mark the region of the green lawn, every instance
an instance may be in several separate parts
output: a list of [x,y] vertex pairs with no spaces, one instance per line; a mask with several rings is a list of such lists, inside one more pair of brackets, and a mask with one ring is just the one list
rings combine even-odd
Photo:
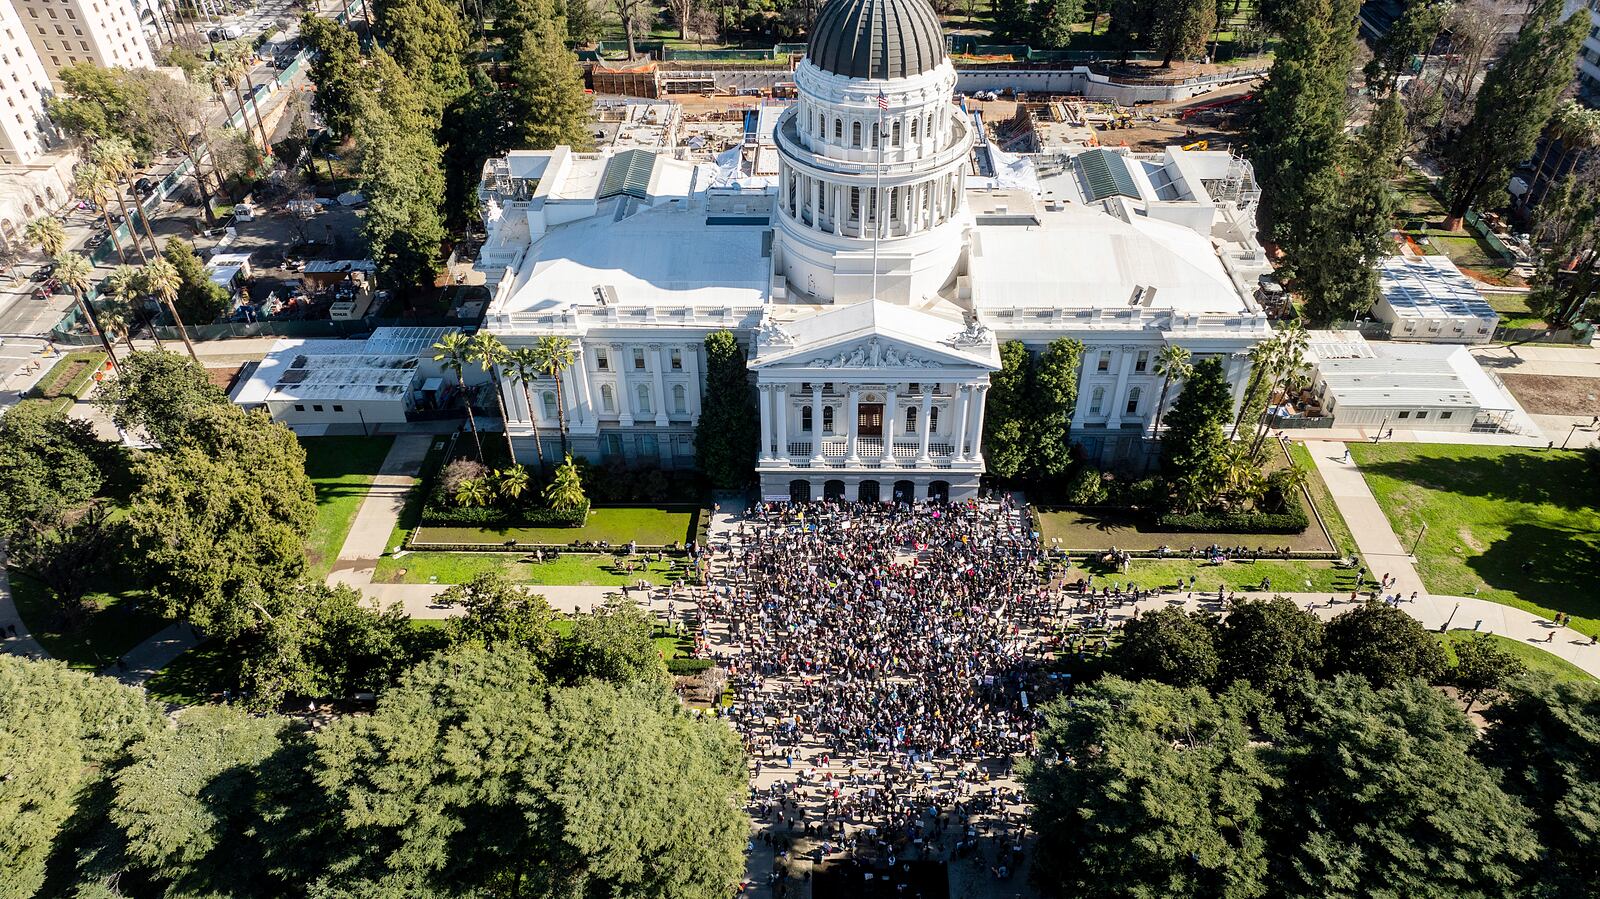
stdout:
[[146,683],[146,690],[151,697],[160,701],[184,705],[195,705],[220,701],[224,687],[233,685],[239,661],[222,641],[211,641],[185,651],[171,663],[153,675]]
[[[1181,559],[1150,560],[1134,559],[1128,573],[1100,572],[1095,575],[1094,587],[1115,586],[1172,589],[1181,582],[1187,586],[1189,576],[1196,577],[1194,589],[1215,592],[1221,584],[1231,591],[1257,591],[1264,577],[1270,579],[1270,593],[1312,593],[1347,594],[1355,587],[1355,571],[1333,567],[1332,563],[1292,560],[1232,561],[1217,565],[1195,560]],[[1083,575],[1083,571],[1073,571],[1067,576],[1071,580]]]
[[391,547],[403,546],[412,531],[419,525],[421,510],[432,479],[443,464],[447,440],[441,437],[433,440],[420,469],[420,476],[416,484],[408,491],[400,514],[386,546]]
[[91,592],[86,598],[93,608],[85,622],[73,631],[65,632],[55,626],[51,601],[44,585],[12,568],[9,573],[12,594],[20,615],[32,634],[51,656],[75,668],[99,670],[166,626],[168,622],[152,611],[136,608],[145,595],[141,590],[120,593]]
[[[1502,648],[1523,662],[1531,673],[1546,675],[1557,681],[1582,681],[1594,679],[1590,674],[1577,666],[1530,643],[1524,641],[1493,634],[1487,635]],[[1438,635],[1445,647],[1451,666],[1455,664],[1453,646],[1479,636],[1478,632],[1462,629],[1455,629],[1443,635]]]
[[1361,444],[1352,445],[1352,453],[1404,546],[1411,546],[1421,536],[1417,551],[1420,574],[1431,592],[1449,595],[1477,595],[1546,616],[1561,611],[1573,615],[1572,627],[1590,636],[1600,632],[1600,592],[1592,582],[1600,557],[1600,486],[1581,453],[1518,448],[1417,444]]
[[465,583],[480,574],[497,570],[515,582],[527,584],[617,586],[635,583],[642,579],[654,584],[665,584],[675,579],[670,563],[650,562],[646,570],[626,572],[619,569],[616,556],[595,554],[566,554],[552,562],[527,563],[522,554],[491,552],[408,552],[398,557],[385,557],[378,561],[373,581],[380,583],[429,583],[452,584]]
[[393,437],[319,437],[300,439],[307,455],[306,470],[316,491],[317,515],[307,550],[308,576],[319,581],[326,576],[336,560],[367,490],[393,443]]
[[613,545],[623,545],[633,540],[643,545],[664,545],[684,542],[693,538],[690,530],[696,513],[683,507],[610,507],[592,509],[583,528],[474,528],[425,526],[418,528],[417,540],[426,542],[464,544],[502,544],[511,539],[520,543],[564,545],[581,541],[608,541]]

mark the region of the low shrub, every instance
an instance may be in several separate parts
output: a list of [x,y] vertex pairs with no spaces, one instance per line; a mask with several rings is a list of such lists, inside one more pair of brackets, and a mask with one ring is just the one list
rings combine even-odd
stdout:
[[1268,534],[1302,533],[1311,525],[1303,509],[1292,507],[1285,511],[1276,513],[1251,512],[1210,514],[1206,513],[1172,514],[1161,516],[1157,522],[1160,529],[1177,532],[1210,532]]
[[686,676],[699,674],[715,666],[715,661],[710,659],[688,658],[675,658],[666,661],[668,673],[675,676]]
[[422,510],[421,524],[432,526],[481,527],[524,527],[535,528],[580,527],[585,523],[589,510],[587,502],[581,509],[566,511],[553,510],[526,503],[513,506],[464,507],[453,504],[441,488],[435,490]]

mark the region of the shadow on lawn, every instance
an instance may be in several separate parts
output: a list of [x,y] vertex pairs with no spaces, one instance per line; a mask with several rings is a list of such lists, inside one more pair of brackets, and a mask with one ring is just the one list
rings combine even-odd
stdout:
[[1600,507],[1600,490],[1594,486],[1596,474],[1580,452],[1531,449],[1519,452],[1496,451],[1485,455],[1464,455],[1458,452],[1440,456],[1425,456],[1369,462],[1361,466],[1363,474],[1383,476],[1447,494],[1533,504],[1545,503],[1572,510],[1595,510]]
[[1490,588],[1512,592],[1525,601],[1585,618],[1600,619],[1600,590],[1595,587],[1596,572],[1600,570],[1600,532],[1549,522],[1513,525],[1504,539],[1498,540],[1481,553],[1463,560],[1464,564]]

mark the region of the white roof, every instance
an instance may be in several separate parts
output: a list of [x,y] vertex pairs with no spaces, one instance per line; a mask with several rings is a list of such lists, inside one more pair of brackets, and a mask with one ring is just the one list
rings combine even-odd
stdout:
[[1059,210],[1040,212],[1041,224],[1033,226],[980,224],[974,228],[971,261],[974,304],[980,308],[1019,306],[1058,306],[1066,309],[1130,307],[1135,288],[1157,288],[1147,302],[1148,307],[1190,313],[1237,313],[1249,311],[1208,238],[1180,225],[1135,215],[1129,222],[1095,208],[1069,203]]
[[[982,340],[962,342],[963,321],[879,300],[870,300],[834,307],[813,314],[808,311],[791,321],[778,322],[786,338],[778,343],[764,337],[754,367],[762,367],[786,360],[802,365],[832,368],[861,367],[916,367],[921,361],[999,369],[999,358],[993,338],[985,333]],[[850,357],[857,346],[876,338],[906,346],[892,356],[864,357],[853,362]],[[769,313],[776,317],[791,310],[775,305]],[[879,343],[880,352],[890,344]]]
[[1312,362],[1329,361],[1344,359],[1374,358],[1376,354],[1360,332],[1352,330],[1312,330],[1307,332],[1308,360]]
[[233,398],[240,405],[255,405],[271,402],[328,402],[390,400],[402,402],[413,387],[420,359],[448,328],[379,328],[366,340],[306,339],[279,339]]
[[375,272],[376,268],[375,263],[371,260],[326,260],[318,259],[306,261],[303,271],[307,273],[344,273],[359,271],[370,274]]
[[1320,361],[1316,367],[1339,405],[1376,407],[1393,406],[1456,408],[1469,407],[1492,410],[1517,409],[1517,405],[1478,363],[1465,346],[1388,343],[1369,343],[1372,356]]
[[505,313],[542,312],[566,307],[595,305],[599,289],[626,305],[760,305],[768,295],[771,264],[766,219],[708,216],[704,203],[678,200],[626,214],[641,204],[627,196],[606,201],[595,216],[551,228],[530,249],[507,299],[495,311]]
[[1414,257],[1391,256],[1378,263],[1381,295],[1398,317],[1427,319],[1446,317],[1464,317],[1496,319],[1498,315],[1483,298],[1472,281],[1463,274],[1448,257],[1435,255]]

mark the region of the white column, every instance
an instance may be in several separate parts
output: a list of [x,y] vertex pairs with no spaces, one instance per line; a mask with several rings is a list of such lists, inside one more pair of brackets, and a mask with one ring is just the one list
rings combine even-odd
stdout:
[[787,394],[787,383],[778,383],[773,386],[773,404],[777,444],[774,458],[785,463],[789,462],[789,454],[787,428],[787,421],[790,410]]
[[971,441],[971,460],[981,463],[983,459],[981,449],[986,402],[986,397],[989,385],[981,384],[976,387],[976,395],[975,400],[976,412]]
[[1106,427],[1113,430],[1120,427],[1123,407],[1126,398],[1127,382],[1131,371],[1135,353],[1135,349],[1129,346],[1124,346],[1119,349],[1121,360],[1116,386],[1112,394],[1112,402]]
[[562,370],[560,375],[561,383],[560,402],[565,405],[568,423],[580,425],[584,423],[581,401],[576,385],[582,379],[582,375],[577,371],[575,365]]
[[936,385],[928,384],[922,384],[923,391],[919,422],[920,428],[920,449],[917,461],[919,467],[931,463],[930,450],[932,399],[933,391]]
[[959,384],[957,391],[957,399],[955,420],[951,429],[954,447],[954,461],[966,461],[965,436],[967,432],[968,423],[969,393],[969,384]]
[[847,390],[848,399],[847,408],[847,464],[854,465],[859,463],[857,426],[859,414],[859,387],[855,385],[848,385]]
[[760,458],[762,462],[770,461],[774,455],[772,448],[772,416],[769,411],[771,404],[772,386],[765,383],[758,383],[758,415],[760,422],[761,447]]
[[893,465],[895,460],[893,450],[896,426],[897,406],[897,391],[898,385],[889,385],[885,405],[883,435],[883,445],[882,462],[887,465]]
[[630,427],[635,423],[632,413],[633,393],[628,378],[628,372],[632,362],[630,356],[624,352],[625,348],[623,344],[615,343],[611,345],[611,355],[616,367],[618,396],[619,422],[622,427]]
[[701,411],[701,393],[703,388],[698,355],[700,348],[698,344],[692,343],[686,345],[682,348],[684,369],[689,378],[688,397],[688,407],[692,423],[698,424]]
[[812,388],[812,459],[813,463],[820,463],[824,461],[822,441],[823,414],[822,391],[822,383],[813,381]]
[[1088,413],[1092,388],[1087,382],[1090,375],[1094,370],[1094,360],[1098,358],[1099,348],[1085,348],[1078,373],[1077,381],[1078,389],[1076,407],[1073,415],[1072,424],[1073,429],[1081,429],[1085,424]]
[[591,394],[590,376],[582,342],[575,342],[574,353],[574,369],[577,375],[578,399],[581,418],[586,425],[597,421],[597,416]]
[[[1231,357],[1227,374],[1233,394],[1233,414],[1237,414],[1240,404],[1246,400],[1245,393],[1248,386],[1250,363],[1248,353],[1236,352]],[[1174,384],[1172,388],[1177,389],[1179,385]],[[1169,405],[1173,398],[1169,397]]]
[[815,230],[821,230],[821,215],[820,211],[821,183],[818,179],[810,178],[812,217],[812,228]]
[[658,427],[666,427],[669,423],[667,398],[664,387],[663,372],[667,364],[668,352],[662,344],[651,344],[650,348],[654,357],[654,364],[652,373],[655,402],[655,422]]

